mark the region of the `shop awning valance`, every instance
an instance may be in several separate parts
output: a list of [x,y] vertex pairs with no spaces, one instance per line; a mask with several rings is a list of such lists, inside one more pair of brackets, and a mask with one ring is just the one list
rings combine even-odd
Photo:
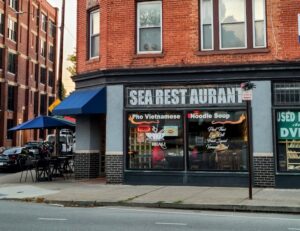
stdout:
[[82,115],[97,114],[106,113],[106,87],[100,87],[102,88],[85,89],[81,90],[77,90],[65,99],[53,110],[53,114],[58,115]]

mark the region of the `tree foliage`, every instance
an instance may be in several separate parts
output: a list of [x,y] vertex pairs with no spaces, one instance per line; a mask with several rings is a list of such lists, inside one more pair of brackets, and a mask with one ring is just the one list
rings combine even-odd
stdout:
[[67,67],[67,69],[72,76],[76,75],[77,71],[76,73],[77,59],[75,51],[73,54],[67,56],[69,57],[66,59],[72,63],[72,65]]

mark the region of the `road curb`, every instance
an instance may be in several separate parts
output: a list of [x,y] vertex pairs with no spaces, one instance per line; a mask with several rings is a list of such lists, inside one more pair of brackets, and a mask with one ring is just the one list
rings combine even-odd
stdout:
[[185,204],[163,203],[147,203],[125,202],[112,202],[90,201],[69,201],[49,200],[45,200],[42,202],[49,204],[53,204],[62,205],[66,207],[93,207],[116,206],[133,207],[156,208],[172,209],[195,210],[207,210],[220,211],[243,212],[254,212],[275,213],[285,213],[300,214],[300,207],[280,206],[269,206],[247,205],[238,205],[216,204]]

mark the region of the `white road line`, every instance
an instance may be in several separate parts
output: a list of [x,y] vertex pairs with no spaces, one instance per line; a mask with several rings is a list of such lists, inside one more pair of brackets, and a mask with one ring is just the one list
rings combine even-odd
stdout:
[[67,221],[67,219],[61,218],[38,218],[38,220],[42,220],[53,221]]
[[181,226],[185,226],[188,224],[184,223],[169,223],[159,222],[154,223],[157,225],[172,225]]
[[288,230],[299,231],[300,231],[300,228],[288,228]]
[[299,218],[291,218],[277,217],[259,216],[255,216],[239,215],[235,213],[229,214],[211,214],[202,212],[196,213],[198,212],[187,212],[159,211],[152,210],[134,209],[129,209],[117,207],[107,207],[107,209],[115,210],[119,210],[137,212],[153,213],[166,214],[170,214],[185,215],[189,215],[215,217],[231,217],[240,218],[257,219],[261,219],[266,220],[264,219],[273,220],[293,221],[299,221]]

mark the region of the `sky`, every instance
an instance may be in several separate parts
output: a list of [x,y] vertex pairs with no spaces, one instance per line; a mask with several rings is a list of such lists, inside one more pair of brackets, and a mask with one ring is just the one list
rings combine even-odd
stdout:
[[[66,5],[65,16],[65,20],[64,41],[64,54],[63,75],[63,82],[68,94],[69,92],[74,90],[75,85],[71,79],[69,73],[66,69],[67,67],[71,65],[71,64],[67,59],[68,55],[73,54],[75,50],[76,46],[76,20],[77,4],[77,0],[65,0]],[[48,1],[52,6],[60,8],[59,9],[59,23],[60,21],[62,0],[48,0]]]

